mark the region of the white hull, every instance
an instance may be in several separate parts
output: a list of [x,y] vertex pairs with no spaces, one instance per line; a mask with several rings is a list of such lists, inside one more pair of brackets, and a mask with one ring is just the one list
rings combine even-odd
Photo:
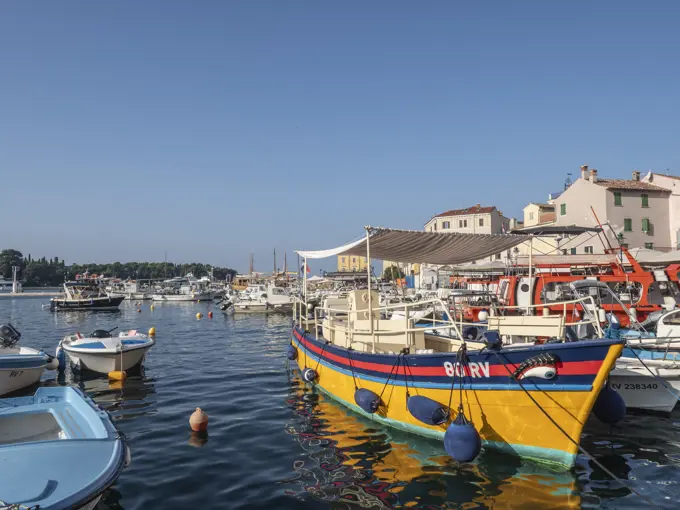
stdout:
[[293,309],[293,305],[276,305],[258,304],[238,303],[238,302],[224,311],[226,312],[241,313],[292,313]]
[[645,360],[646,364],[658,378],[653,376],[638,360],[629,358],[620,358],[610,376],[611,387],[618,392],[624,400],[627,408],[666,412],[671,412],[677,404],[680,396],[680,363]]
[[42,375],[45,369],[45,365],[41,367],[22,369],[0,369],[0,395],[4,395],[36,384],[40,381]]
[[154,301],[169,302],[190,302],[205,301],[212,300],[213,297],[212,294],[207,293],[203,294],[195,294],[191,295],[177,294],[155,294],[150,298]]
[[64,350],[68,354],[71,364],[78,369],[83,370],[88,370],[101,373],[108,373],[114,371],[128,370],[136,366],[142,362],[146,353],[150,347],[126,351],[123,354],[93,353],[71,352],[65,345]]

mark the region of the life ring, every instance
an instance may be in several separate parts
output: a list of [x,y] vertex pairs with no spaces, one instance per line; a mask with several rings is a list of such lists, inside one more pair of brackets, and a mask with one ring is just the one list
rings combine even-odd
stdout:
[[368,310],[364,310],[362,313],[362,317],[365,319],[369,319],[370,318],[370,314]]
[[361,300],[365,303],[368,303],[369,297],[368,292],[363,292],[361,296]]

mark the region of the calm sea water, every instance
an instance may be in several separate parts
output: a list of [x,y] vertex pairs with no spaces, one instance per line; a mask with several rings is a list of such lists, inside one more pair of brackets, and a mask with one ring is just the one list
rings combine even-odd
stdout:
[[[143,374],[118,384],[101,378],[56,380],[54,372],[46,375],[44,384],[77,384],[110,412],[118,427],[128,436],[133,461],[102,501],[100,509],[180,508],[279,509],[504,508],[638,508],[648,505],[582,457],[572,472],[558,472],[504,455],[484,452],[474,464],[460,467],[449,461],[440,443],[375,425],[302,385],[296,373],[288,373],[284,353],[290,334],[289,317],[225,317],[216,306],[205,303],[158,304],[152,312],[147,301],[139,314],[133,303],[125,303],[117,313],[51,313],[40,309],[46,298],[4,298],[0,300],[0,323],[11,322],[23,333],[21,343],[53,353],[60,338],[75,331],[88,332],[98,328],[157,328],[157,343],[148,355]],[[670,416],[630,415],[614,430],[592,421],[584,434],[583,446],[610,470],[662,508],[677,508],[680,490],[680,412]],[[210,415],[208,437],[193,436],[188,426],[188,418],[198,405]],[[206,316],[200,321],[194,317],[199,310]],[[215,318],[206,318],[211,306]]]

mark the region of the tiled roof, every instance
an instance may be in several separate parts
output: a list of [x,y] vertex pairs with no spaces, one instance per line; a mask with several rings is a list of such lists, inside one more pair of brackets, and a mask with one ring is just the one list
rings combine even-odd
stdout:
[[670,190],[641,181],[618,179],[600,179],[598,178],[594,184],[610,189],[625,190],[637,190],[658,191],[670,193]]
[[436,215],[433,217],[443,217],[463,215],[474,214],[479,214],[490,213],[495,210],[496,210],[496,206],[483,206],[479,207],[475,206],[463,209],[451,210]]

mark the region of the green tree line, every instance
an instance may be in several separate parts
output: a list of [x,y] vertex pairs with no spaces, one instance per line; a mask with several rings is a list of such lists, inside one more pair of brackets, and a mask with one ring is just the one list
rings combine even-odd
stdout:
[[128,278],[137,279],[161,279],[184,275],[190,272],[197,277],[208,275],[212,267],[214,277],[219,280],[225,280],[229,274],[233,278],[236,274],[235,270],[228,268],[215,267],[200,263],[176,264],[168,262],[130,262],[126,263],[116,262],[108,264],[73,264],[68,266],[57,257],[49,259],[32,259],[30,255],[25,258],[20,251],[12,249],[0,250],[0,274],[9,280],[12,276],[12,265],[20,268],[19,277],[25,287],[59,286],[65,281],[75,279],[76,274],[88,273],[117,277],[124,279]]

